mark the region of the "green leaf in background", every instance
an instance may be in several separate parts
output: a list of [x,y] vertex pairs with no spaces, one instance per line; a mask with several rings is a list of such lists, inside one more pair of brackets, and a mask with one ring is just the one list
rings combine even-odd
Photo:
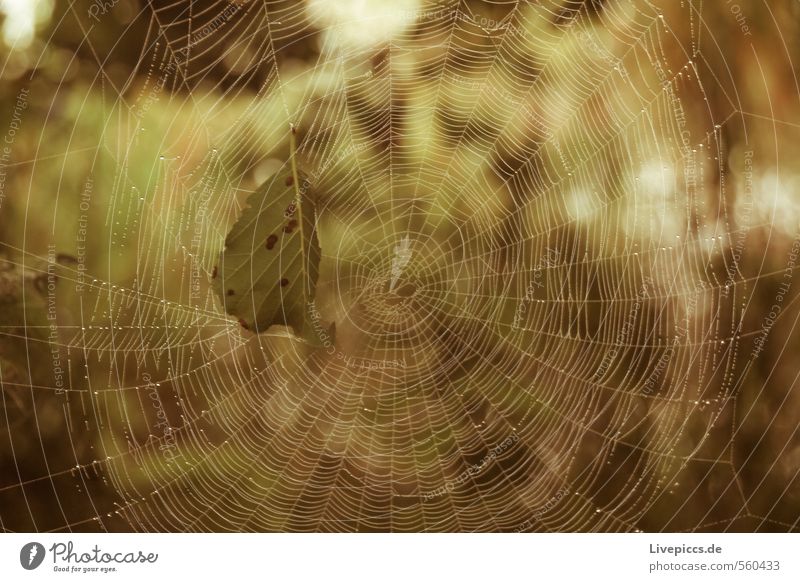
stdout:
[[315,328],[320,326],[314,301],[321,251],[315,227],[315,197],[304,174],[298,171],[294,162],[294,137],[292,136],[292,166],[290,172],[280,172],[272,176],[247,199],[245,209],[226,237],[225,246],[213,286],[220,297],[227,313],[238,318],[242,326],[257,333],[263,332],[273,325],[291,326],[296,334],[314,345],[320,345],[320,337]]

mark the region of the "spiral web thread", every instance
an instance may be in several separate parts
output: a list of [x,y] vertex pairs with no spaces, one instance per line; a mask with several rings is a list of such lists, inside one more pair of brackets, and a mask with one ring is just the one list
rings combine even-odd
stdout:
[[[719,190],[725,188],[723,130],[738,114],[734,101],[723,118],[708,107],[708,90],[724,91],[705,61],[702,3],[687,3],[668,18],[650,2],[408,3],[371,15],[332,15],[301,2],[241,1],[147,5],[138,16],[150,22],[137,73],[147,78],[142,88],[104,86],[108,124],[99,148],[114,162],[108,207],[90,221],[88,240],[106,250],[111,259],[96,275],[65,266],[61,279],[86,286],[79,292],[59,291],[59,300],[76,307],[59,321],[58,344],[71,369],[66,396],[42,387],[42,398],[63,398],[66,424],[93,444],[75,448],[75,465],[11,487],[76,491],[83,503],[63,506],[51,529],[270,531],[634,531],[649,528],[646,516],[663,506],[660,529],[726,527],[739,518],[769,519],[750,512],[729,445],[736,431],[729,415],[748,356],[736,350],[748,280],[728,261],[722,278],[707,267],[736,236]],[[210,286],[224,238],[246,197],[271,171],[286,171],[288,125],[299,128],[299,159],[323,199],[317,216],[324,259],[314,311],[322,322],[337,321],[337,339],[314,353],[280,327],[255,337],[227,316]],[[700,485],[682,481],[687,470],[722,480],[737,509],[719,520],[711,499],[707,515],[678,516]],[[354,27],[365,34],[389,22],[389,41],[366,43],[350,40]],[[146,179],[130,179],[135,165],[159,157]],[[171,153],[175,134],[195,154],[189,161]],[[314,60],[301,64],[300,44],[317,43]],[[195,124],[157,117],[168,106]],[[118,257],[135,257],[135,273],[113,263]],[[154,152],[144,139],[155,131],[165,136]],[[116,499],[106,508],[99,492],[110,490]]]

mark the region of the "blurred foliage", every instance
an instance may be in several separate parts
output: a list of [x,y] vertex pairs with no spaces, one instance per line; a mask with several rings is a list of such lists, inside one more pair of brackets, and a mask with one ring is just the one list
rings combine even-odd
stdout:
[[[535,443],[471,483],[463,498],[480,497],[488,508],[507,498],[491,487],[500,470],[511,487],[526,491],[526,471],[562,473],[497,512],[532,513],[569,483],[580,483],[581,492],[562,503],[578,529],[627,530],[630,515],[641,530],[796,530],[800,507],[797,367],[792,358],[800,344],[795,284],[759,358],[747,360],[778,291],[800,220],[798,192],[800,3],[788,0],[743,6],[752,36],[746,39],[727,3],[703,2],[691,25],[702,29],[702,52],[693,54],[698,32],[685,23],[696,2],[549,2],[559,8],[541,19],[533,6],[519,62],[500,60],[487,95],[484,68],[469,69],[446,85],[440,77],[441,46],[423,44],[424,26],[402,50],[343,51],[352,59],[322,59],[332,39],[300,24],[268,42],[241,42],[251,18],[243,1],[225,34],[209,34],[187,68],[181,52],[196,32],[189,17],[211,23],[219,10],[173,3],[120,0],[97,22],[88,16],[92,1],[58,2],[27,49],[3,49],[0,120],[12,120],[21,90],[29,94],[11,153],[0,213],[0,374],[6,430],[0,431],[0,522],[5,530],[232,529],[218,508],[248,506],[250,513],[234,525],[259,529],[314,529],[314,487],[297,497],[290,483],[323,478],[298,461],[285,472],[257,469],[267,443],[288,441],[294,430],[306,433],[310,448],[325,442],[319,465],[342,463],[354,483],[380,473],[386,502],[366,523],[342,529],[391,529],[391,510],[424,493],[392,476],[375,451],[411,450],[420,473],[454,479],[487,451],[465,449],[460,439],[478,424],[494,425],[499,443],[509,428],[491,414],[523,383],[537,387],[525,413],[509,412],[516,427],[537,416],[541,435],[569,438],[562,415],[584,401],[549,403],[565,380],[584,390],[575,375],[556,373],[583,362],[613,387],[652,375],[670,335],[683,322],[697,334],[673,356],[687,367],[657,382],[665,402],[645,409],[637,395],[587,391],[600,413],[568,456]],[[438,426],[422,425],[425,398],[408,402],[408,419],[384,418],[388,396],[372,392],[369,372],[359,383],[366,416],[347,440],[339,438],[330,393],[347,393],[353,378],[324,375],[334,355],[308,360],[285,335],[256,340],[225,317],[209,286],[219,252],[246,196],[289,159],[286,131],[291,120],[300,127],[302,165],[327,195],[320,213],[321,271],[317,304],[324,319],[337,321],[337,347],[351,358],[367,357],[369,301],[381,291],[365,272],[391,269],[386,236],[408,229],[427,241],[405,276],[410,284],[435,290],[444,308],[426,333],[434,340],[413,364],[429,370],[457,354],[459,367],[397,389],[411,396],[453,391],[473,412]],[[651,97],[666,119],[658,71],[641,64],[652,58],[603,26],[606,10],[638,27],[636,7],[652,12],[654,4],[674,27],[662,58],[677,71],[691,58],[679,85],[693,142],[709,144],[698,156],[700,197],[669,185],[686,182],[678,158],[665,188],[662,169],[640,166],[676,150],[673,127],[653,127],[651,136],[627,131],[600,168],[590,158],[621,134],[618,120],[631,119]],[[544,77],[544,100],[532,100],[517,86],[539,76],[547,49],[554,69],[567,70],[588,51],[584,37],[556,34],[575,10],[585,10],[597,33],[596,69],[576,71],[575,78]],[[587,301],[549,303],[546,336],[560,338],[556,345],[513,329],[530,276],[552,248],[559,250],[544,288],[533,291],[529,318],[536,321],[548,296]],[[642,325],[615,366],[603,367],[604,323],[643,288]],[[57,264],[58,358],[69,363],[67,393],[56,389],[43,283],[51,247],[66,258]],[[569,168],[590,164],[599,192],[552,190]],[[476,60],[499,54],[497,35],[466,22]],[[628,487],[631,473],[660,483],[628,508],[612,507]],[[612,411],[626,410],[629,433],[604,468],[593,471],[621,422]],[[515,3],[464,2],[474,14],[502,23]],[[551,371],[506,368],[519,349],[554,365]],[[581,105],[582,85],[598,87],[594,120],[567,114]],[[602,80],[617,61],[635,78],[606,92]],[[755,151],[753,201],[744,201],[744,155]],[[320,113],[348,108],[348,128],[319,124]],[[276,23],[291,12],[292,2],[268,2],[264,8]],[[457,235],[471,242],[459,257],[440,250]],[[502,373],[510,379],[500,395],[484,393]],[[697,404],[731,392],[739,395],[716,408]],[[395,437],[368,430],[383,422],[397,422]],[[446,495],[418,511],[448,512]],[[216,379],[237,378],[235,402]],[[570,521],[554,511],[537,528]],[[603,282],[583,256],[603,260]],[[522,164],[549,137],[534,168]],[[286,510],[278,516],[257,511],[270,502]],[[306,367],[326,381],[304,386]],[[396,346],[369,347],[391,360]],[[511,530],[520,525],[498,521],[483,528]],[[662,460],[644,460],[648,451],[670,451]],[[313,507],[307,519],[289,503]],[[488,160],[482,155],[495,140],[501,144]],[[464,296],[470,296],[470,319],[463,318]],[[191,432],[159,428],[183,426],[193,418]],[[531,130],[530,118],[541,118],[540,133]],[[721,355],[733,337],[737,353]],[[248,378],[243,371],[280,371]],[[651,253],[674,244],[679,253]],[[337,19],[321,7],[315,17]],[[519,240],[518,232],[547,234]],[[248,443],[242,427],[260,438]],[[479,220],[464,226],[477,208]]]

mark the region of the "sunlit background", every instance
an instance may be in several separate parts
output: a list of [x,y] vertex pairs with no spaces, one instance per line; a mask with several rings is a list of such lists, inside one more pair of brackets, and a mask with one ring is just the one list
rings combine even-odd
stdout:
[[[797,531],[800,518],[800,459],[796,267],[800,232],[800,90],[796,76],[800,47],[800,3],[789,0],[743,2],[604,0],[521,2],[392,0],[286,1],[2,0],[0,148],[0,526],[7,531]],[[284,327],[256,336],[226,314],[224,300],[211,289],[226,236],[251,192],[287,165],[289,124],[298,129],[299,160],[319,196],[318,227],[323,256],[315,309],[337,331],[332,349],[313,352]],[[400,272],[396,248],[412,241]],[[396,272],[402,294],[386,286]]]

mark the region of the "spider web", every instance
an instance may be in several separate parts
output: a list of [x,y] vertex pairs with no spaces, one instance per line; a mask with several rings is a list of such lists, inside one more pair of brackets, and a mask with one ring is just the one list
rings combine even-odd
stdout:
[[[727,131],[743,120],[737,97],[705,57],[715,46],[698,1],[665,8],[649,2],[401,2],[357,12],[357,3],[238,1],[149,3],[135,18],[148,24],[136,70],[122,86],[101,73],[103,129],[86,180],[67,212],[86,231],[85,256],[59,266],[57,337],[48,339],[68,368],[66,391],[27,379],[33,399],[56,399],[75,456],[70,467],[52,458],[43,472],[2,488],[25,502],[33,528],[42,530],[235,531],[623,531],[730,528],[739,520],[797,529],[751,508],[734,453],[737,396],[755,356],[741,346],[743,313],[753,283],[730,254],[744,226],[728,205]],[[254,336],[229,317],[210,287],[224,239],[248,195],[273,171],[287,171],[289,126],[299,129],[299,159],[322,198],[317,220],[323,256],[314,313],[324,322],[336,321],[337,335],[315,352],[280,327]],[[36,493],[62,499],[58,515],[43,517],[32,500]],[[95,25],[80,14],[89,43]],[[115,64],[98,53],[101,72]],[[53,229],[67,221],[55,210]]]

